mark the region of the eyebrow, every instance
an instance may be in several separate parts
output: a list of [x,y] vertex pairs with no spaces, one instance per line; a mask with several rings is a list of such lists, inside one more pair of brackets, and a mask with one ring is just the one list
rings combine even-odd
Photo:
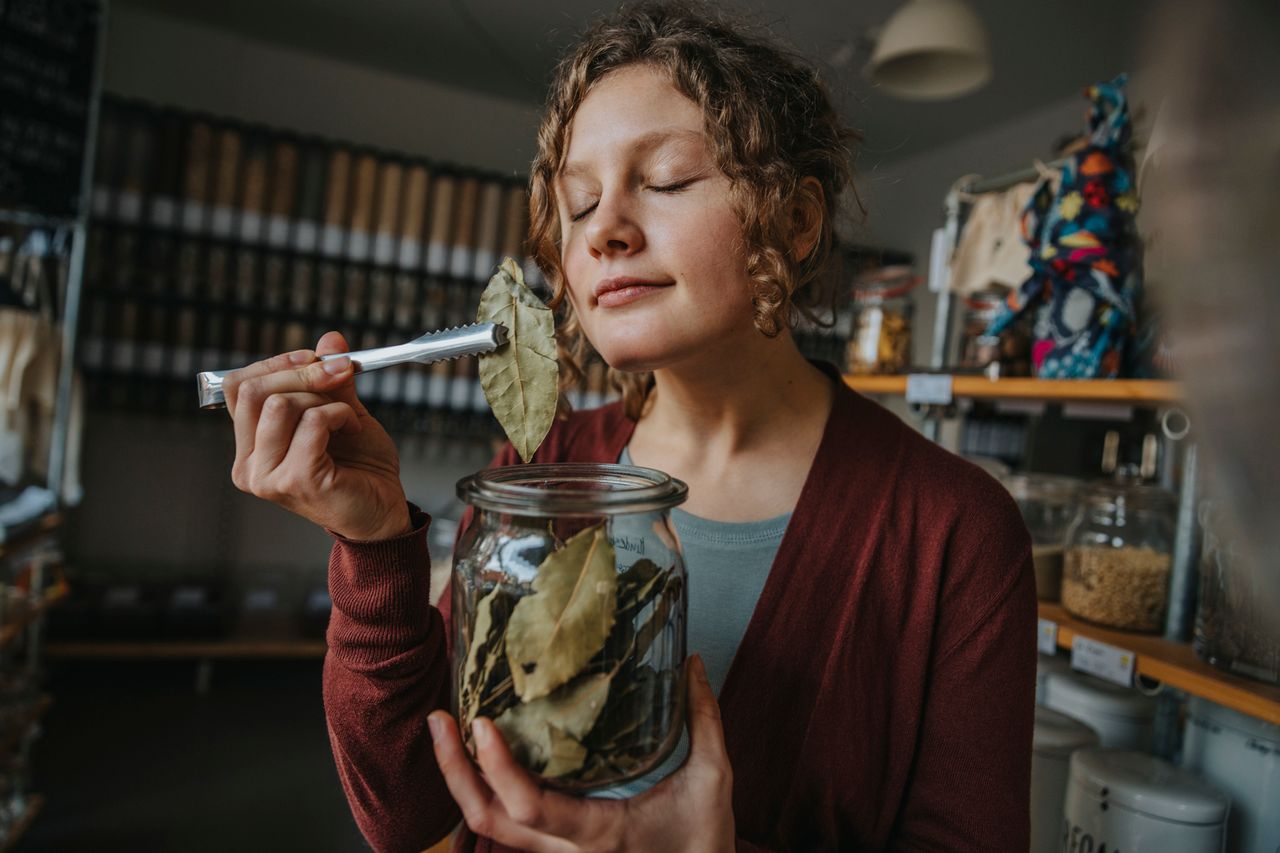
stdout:
[[[701,142],[705,140],[703,133],[685,128],[662,128],[645,133],[626,145],[627,152],[638,153],[643,153],[660,147],[671,141],[688,140]],[[559,171],[556,176],[557,180],[576,177],[591,171],[587,166],[579,163],[567,163]]]

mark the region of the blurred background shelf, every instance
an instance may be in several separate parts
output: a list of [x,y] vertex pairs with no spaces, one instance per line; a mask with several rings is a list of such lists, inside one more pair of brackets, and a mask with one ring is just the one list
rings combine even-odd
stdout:
[[1280,726],[1280,687],[1234,675],[1214,667],[1198,658],[1190,644],[1169,641],[1159,637],[1103,628],[1072,617],[1059,603],[1039,602],[1039,618],[1053,621],[1057,626],[1057,643],[1060,648],[1071,649],[1074,638],[1078,635],[1124,649],[1136,654],[1135,673]]
[[68,595],[68,591],[65,587],[57,586],[45,592],[41,600],[17,618],[0,628],[0,648],[3,648],[13,641],[23,630],[42,616],[46,610],[56,604]]
[[172,660],[195,659],[282,660],[323,658],[327,646],[322,640],[302,639],[267,640],[263,639],[227,639],[202,641],[67,641],[47,644],[45,653],[48,658],[58,660]]
[[[1173,403],[1182,400],[1181,387],[1175,382],[1164,380],[1044,380],[1032,378],[1007,378],[992,380],[982,376],[958,375],[951,377],[953,396],[978,399],[1011,399],[1080,402],[1134,403]],[[843,380],[851,388],[863,394],[903,396],[907,389],[907,375],[846,375]]]

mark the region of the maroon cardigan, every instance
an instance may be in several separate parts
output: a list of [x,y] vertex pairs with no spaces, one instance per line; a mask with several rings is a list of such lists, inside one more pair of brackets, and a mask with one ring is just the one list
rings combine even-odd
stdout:
[[[840,385],[815,461],[719,698],[734,782],[734,811],[740,847],[779,850],[872,850],[1025,851],[1029,843],[1029,785],[1033,721],[1036,605],[1028,535],[1012,499],[990,476],[926,440],[878,405]],[[328,578],[333,604],[324,674],[324,699],[335,762],[358,825],[377,851],[422,851],[449,833],[461,819],[434,760],[426,719],[430,710],[449,707],[449,594],[438,612],[430,603],[425,516],[417,513],[413,533],[379,543],[335,542]],[[635,427],[616,404],[559,422],[535,457],[536,461],[616,461]],[[495,850],[501,847],[464,829],[460,849]],[[498,462],[515,460],[509,446]]]

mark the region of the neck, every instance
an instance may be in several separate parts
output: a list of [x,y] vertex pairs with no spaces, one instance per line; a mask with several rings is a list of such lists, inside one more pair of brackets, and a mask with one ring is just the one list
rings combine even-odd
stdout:
[[789,333],[771,339],[757,333],[728,353],[708,353],[703,358],[656,371],[650,403],[642,419],[649,437],[700,436],[705,443],[691,451],[723,459],[764,446],[783,438],[805,424],[825,424],[833,393],[829,379],[801,355]]

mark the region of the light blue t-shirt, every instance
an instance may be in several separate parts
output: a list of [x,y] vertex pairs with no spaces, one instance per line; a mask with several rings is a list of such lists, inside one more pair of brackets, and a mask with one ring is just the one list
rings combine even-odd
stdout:
[[[790,514],[760,521],[738,523],[709,521],[676,508],[671,511],[672,524],[682,547],[688,579],[687,604],[687,651],[701,654],[712,689],[719,695],[738,647],[749,623],[790,519]],[[688,753],[687,730],[668,759],[656,769],[634,781],[593,793],[596,797],[623,798],[640,794],[680,768]],[[624,449],[619,460],[621,464],[631,464],[628,450]],[[632,547],[643,547],[643,543],[628,542]]]

